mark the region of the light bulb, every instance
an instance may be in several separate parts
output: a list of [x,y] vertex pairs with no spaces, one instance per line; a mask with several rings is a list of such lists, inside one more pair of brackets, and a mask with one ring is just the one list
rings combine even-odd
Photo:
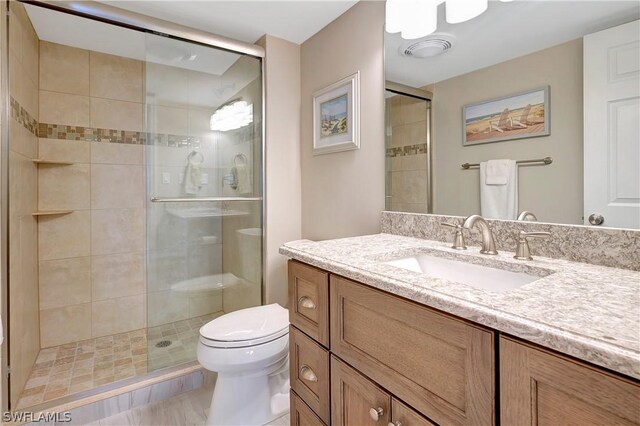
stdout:
[[437,10],[438,4],[442,2],[438,0],[415,0],[411,1],[404,1],[409,12],[404,14],[401,32],[402,39],[415,39],[424,37],[436,31],[437,27]]
[[488,0],[446,0],[446,22],[452,24],[460,23],[474,18],[483,13],[488,8]]

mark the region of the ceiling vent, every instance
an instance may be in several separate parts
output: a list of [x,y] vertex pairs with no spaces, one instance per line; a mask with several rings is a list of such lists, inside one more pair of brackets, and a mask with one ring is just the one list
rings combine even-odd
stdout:
[[452,41],[440,35],[432,36],[430,38],[412,42],[401,47],[400,52],[404,56],[419,58],[427,58],[436,56],[448,52],[452,47]]

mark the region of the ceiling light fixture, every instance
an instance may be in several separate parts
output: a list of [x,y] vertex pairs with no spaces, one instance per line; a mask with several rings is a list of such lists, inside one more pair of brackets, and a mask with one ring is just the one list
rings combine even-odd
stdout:
[[253,122],[253,105],[241,100],[234,100],[218,108],[210,118],[210,129],[213,131],[225,131],[234,130],[248,125]]
[[472,19],[483,13],[488,7],[488,0],[446,0],[446,22],[452,24],[461,23]]
[[[445,3],[447,23],[454,24],[461,23],[474,18],[486,11],[488,7],[488,0],[386,0],[386,17],[385,30],[390,33],[400,32],[403,39],[415,39],[424,37],[436,31],[437,25],[438,7],[441,3]],[[513,0],[499,0],[503,2],[508,2]]]

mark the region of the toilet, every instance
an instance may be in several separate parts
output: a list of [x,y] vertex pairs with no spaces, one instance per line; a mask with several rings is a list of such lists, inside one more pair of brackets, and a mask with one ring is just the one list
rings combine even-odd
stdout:
[[214,319],[201,328],[197,352],[198,361],[205,369],[217,373],[217,379],[206,425],[264,425],[289,412],[288,310],[277,304],[269,304],[235,311]]

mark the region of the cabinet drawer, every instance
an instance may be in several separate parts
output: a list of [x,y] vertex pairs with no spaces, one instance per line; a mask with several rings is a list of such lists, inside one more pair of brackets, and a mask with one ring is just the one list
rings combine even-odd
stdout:
[[348,280],[331,275],[331,344],[332,352],[438,424],[455,425],[492,425],[495,421],[494,348],[494,333],[420,305]]
[[293,392],[290,392],[290,426],[325,426],[321,419],[314,413],[312,409],[307,406],[302,399]]
[[289,261],[289,286],[290,322],[325,347],[329,347],[329,312],[328,295],[329,277],[328,273],[310,266],[294,261]]
[[640,425],[640,385],[636,382],[621,378],[566,357],[522,343],[512,339],[500,337],[500,358],[501,422],[505,425],[533,424],[542,426],[561,425]]
[[313,410],[325,423],[329,423],[330,416],[329,393],[329,352],[303,333],[290,325],[289,343],[290,347],[290,379],[292,388]]
[[390,395],[374,383],[340,360],[332,355],[331,360],[331,426],[373,426],[388,425],[390,418],[390,411],[391,399]]
[[392,421],[390,425],[397,426],[438,426],[431,422],[412,409],[393,397],[392,402],[392,411],[391,413]]

